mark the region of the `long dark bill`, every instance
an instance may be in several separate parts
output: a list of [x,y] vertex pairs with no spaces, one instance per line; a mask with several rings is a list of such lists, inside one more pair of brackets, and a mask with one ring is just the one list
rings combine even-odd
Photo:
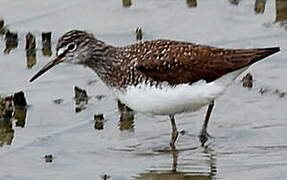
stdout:
[[55,59],[51,61],[47,64],[38,72],[30,79],[30,82],[34,81],[34,80],[40,76],[54,66],[58,64],[64,60],[60,57],[56,57]]

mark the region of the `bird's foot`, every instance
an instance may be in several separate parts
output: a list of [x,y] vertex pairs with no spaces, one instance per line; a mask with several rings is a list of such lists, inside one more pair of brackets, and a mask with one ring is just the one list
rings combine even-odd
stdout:
[[213,137],[210,135],[209,134],[206,130],[202,130],[199,135],[199,138],[201,142],[201,145],[204,146],[204,145],[207,141],[209,137]]

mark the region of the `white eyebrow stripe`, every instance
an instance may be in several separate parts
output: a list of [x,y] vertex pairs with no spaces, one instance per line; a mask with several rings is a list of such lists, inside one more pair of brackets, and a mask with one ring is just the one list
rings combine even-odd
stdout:
[[65,47],[58,49],[57,53],[57,57],[58,56],[64,53],[67,48]]

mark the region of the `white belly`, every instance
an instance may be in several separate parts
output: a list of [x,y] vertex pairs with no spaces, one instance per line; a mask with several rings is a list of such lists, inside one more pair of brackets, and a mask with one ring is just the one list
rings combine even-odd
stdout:
[[155,115],[173,115],[179,113],[186,112],[195,111],[208,104],[217,97],[223,93],[227,86],[229,86],[234,79],[242,72],[247,68],[244,68],[228,74],[212,82],[208,83],[204,81],[199,81],[191,85],[189,84],[182,84],[172,87],[166,85],[161,88],[157,88],[154,86],[149,86],[145,84],[141,84],[136,86],[129,86],[126,91],[115,91],[117,97],[125,104],[134,110],[145,113],[149,113]]

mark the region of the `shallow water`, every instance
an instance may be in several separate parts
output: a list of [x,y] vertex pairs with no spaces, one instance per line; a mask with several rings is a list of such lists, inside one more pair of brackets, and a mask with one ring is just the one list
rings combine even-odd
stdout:
[[[0,179],[18,180],[33,179],[105,179],[121,180],[126,179],[258,179],[287,179],[287,125],[286,98],[287,86],[286,82],[287,72],[286,54],[287,40],[286,22],[287,16],[287,0],[267,1],[234,0],[176,1],[166,0],[124,1],[77,0],[47,1],[28,0],[18,1],[0,0],[0,16],[5,22],[5,28],[18,34],[17,49],[6,45],[5,36],[0,34],[0,95],[5,96],[20,91],[24,92],[29,105],[23,119],[15,118],[10,121],[0,121]],[[209,127],[209,131],[214,137],[210,139],[205,147],[201,147],[197,136],[200,130],[206,108],[194,113],[189,113],[176,116],[178,129],[183,132],[179,137],[176,151],[170,151],[168,143],[170,138],[170,123],[167,117],[156,116],[152,117],[141,114],[128,114],[126,118],[121,118],[116,99],[92,71],[84,67],[65,64],[59,65],[33,83],[27,82],[36,72],[54,56],[55,43],[62,34],[71,29],[84,29],[94,33],[98,38],[119,46],[135,42],[134,30],[140,26],[143,30],[144,40],[163,38],[188,41],[222,47],[243,48],[281,46],[281,52],[250,67],[246,72],[250,72],[254,79],[253,89],[243,88],[239,77],[216,102]],[[76,113],[76,107],[74,99],[74,86],[86,89],[91,98],[82,107],[81,111]],[[36,37],[36,56],[26,58],[25,37],[29,31]],[[52,32],[52,54],[42,52],[41,32]],[[98,113],[104,113],[103,129],[95,126],[94,117]],[[52,163],[46,163],[44,155],[53,155]]]

